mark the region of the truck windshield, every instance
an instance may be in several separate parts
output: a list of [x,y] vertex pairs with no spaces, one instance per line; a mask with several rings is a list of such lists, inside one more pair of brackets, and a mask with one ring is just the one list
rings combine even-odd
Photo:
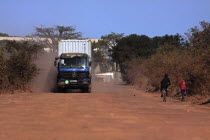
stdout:
[[60,65],[59,63],[60,67],[61,68],[86,68],[87,66],[87,57],[83,57],[75,56],[76,57],[68,58],[64,58],[60,59]]

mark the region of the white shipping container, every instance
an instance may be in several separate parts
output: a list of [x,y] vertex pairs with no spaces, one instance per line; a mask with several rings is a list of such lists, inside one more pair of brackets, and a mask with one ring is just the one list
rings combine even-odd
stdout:
[[88,54],[88,55],[91,59],[91,41],[85,40],[62,40],[59,42],[58,51],[58,56],[59,56],[63,53],[84,53]]

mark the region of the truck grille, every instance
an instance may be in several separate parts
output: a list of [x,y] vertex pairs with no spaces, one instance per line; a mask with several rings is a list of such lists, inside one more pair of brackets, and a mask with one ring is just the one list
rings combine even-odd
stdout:
[[76,79],[84,78],[89,77],[89,72],[83,72],[69,71],[63,71],[59,73],[59,77],[63,78]]

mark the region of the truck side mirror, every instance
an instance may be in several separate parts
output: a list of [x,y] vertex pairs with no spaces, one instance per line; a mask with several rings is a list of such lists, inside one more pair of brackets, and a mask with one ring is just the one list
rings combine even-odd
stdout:
[[55,60],[58,60],[59,58],[60,57],[55,57]]
[[91,66],[91,60],[89,63],[89,66]]
[[59,60],[59,57],[55,57],[54,65],[56,68],[57,64],[57,60]]

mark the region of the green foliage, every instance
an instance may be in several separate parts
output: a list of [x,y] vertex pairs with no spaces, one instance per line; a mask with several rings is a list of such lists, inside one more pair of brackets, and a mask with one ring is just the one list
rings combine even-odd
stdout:
[[0,37],[9,37],[9,35],[5,33],[0,33]]
[[93,54],[93,58],[92,56],[93,60],[92,59],[93,63],[93,69],[94,69],[98,66],[100,66],[101,71],[106,71],[106,69],[104,65],[105,65],[107,61],[106,60],[105,53],[106,55],[105,51],[105,47],[104,47],[105,45],[103,41],[98,41],[97,43],[95,42],[92,43],[92,48],[94,53]]
[[[117,60],[118,62],[123,63],[126,61],[129,61],[138,57],[145,58],[149,57],[150,56],[156,52],[158,47],[165,45],[163,44],[167,44],[173,46],[174,48],[180,46],[182,41],[183,40],[179,34],[175,35],[167,35],[160,37],[157,36],[153,38],[149,38],[148,36],[144,35],[140,35],[132,34],[119,40],[117,45],[113,50],[113,58]],[[174,49],[172,48],[163,48],[163,47],[161,48],[165,50],[168,49]]]
[[[182,40],[181,36],[177,34],[178,35],[167,35],[160,37],[149,38],[148,36],[144,35],[139,35],[133,34],[119,40],[117,43],[116,47],[113,48],[112,59],[113,57],[114,61],[118,62],[120,65],[121,72],[123,73],[123,79],[129,83],[130,83],[129,79],[126,78],[127,72],[127,67],[128,62],[132,61],[134,59],[138,59],[136,58],[142,59],[146,59],[157,52],[157,51],[162,52],[169,51],[180,47]],[[164,45],[164,44],[168,44],[169,45]]]
[[180,44],[184,43],[184,40],[181,35],[177,34],[175,35],[169,35],[161,36],[157,36],[153,38],[152,37],[153,42],[156,47],[154,48],[157,48],[161,45],[167,44],[176,46],[180,46]]
[[[100,38],[102,39],[97,42],[94,42],[92,45],[93,53],[93,61],[95,65],[93,66],[97,67],[99,64],[101,72],[105,72],[112,71],[114,70],[114,62],[112,61],[113,59],[111,58],[113,51],[113,47],[114,49],[117,44],[117,41],[121,39],[122,38],[124,34],[120,33],[122,34],[113,33],[113,31],[111,34],[105,35]],[[111,70],[110,69],[111,67]]]
[[111,32],[111,34],[105,35],[101,37],[101,41],[102,39],[105,45],[111,47],[109,48],[114,47],[117,45],[117,41],[121,39],[124,35],[123,33],[118,34],[118,33]]
[[4,45],[2,47],[1,45],[0,56],[1,64],[0,62],[1,67],[0,72],[0,79],[1,83],[0,85],[0,89],[6,90],[10,89],[11,90],[15,90],[20,89],[25,90],[30,83],[33,78],[35,77],[38,72],[38,70],[37,66],[33,63],[36,59],[38,54],[43,48],[42,46],[25,41],[20,42],[12,41],[6,41]]
[[139,57],[144,57],[149,56],[149,55],[152,51],[152,40],[148,37],[144,35],[139,36],[135,34],[133,34],[123,38],[117,42],[117,46],[114,48],[113,49],[113,54],[112,56],[117,62],[122,63],[126,61],[129,61],[134,58]]

